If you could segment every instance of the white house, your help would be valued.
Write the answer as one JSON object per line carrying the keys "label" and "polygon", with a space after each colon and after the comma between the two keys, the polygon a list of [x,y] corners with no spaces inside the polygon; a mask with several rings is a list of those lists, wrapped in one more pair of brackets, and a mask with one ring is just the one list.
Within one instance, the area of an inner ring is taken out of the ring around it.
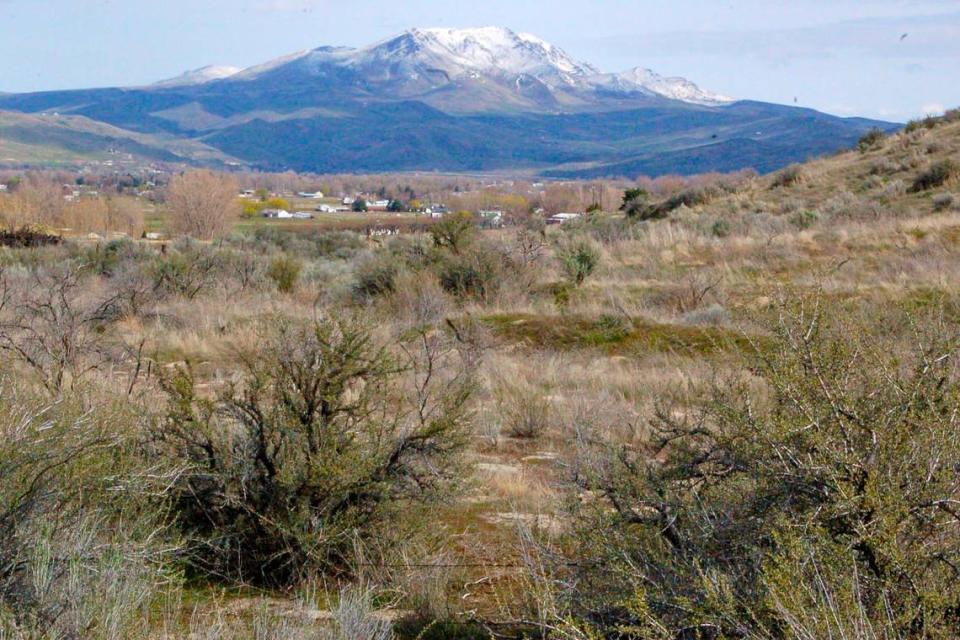
{"label": "white house", "polygon": [[290,219],[294,217],[291,213],[285,210],[281,209],[264,209],[261,213],[263,217],[267,218],[276,219]]}
{"label": "white house", "polygon": [[342,200],[342,204],[348,206],[352,205],[355,201],[355,199],[351,197],[344,197]]}
{"label": "white house", "polygon": [[313,213],[306,211],[298,211],[291,214],[294,219],[308,220],[314,218]]}
{"label": "white house", "polygon": [[574,220],[581,218],[583,214],[577,213],[557,213],[547,219],[547,224],[562,224]]}
{"label": "white house", "polygon": [[342,209],[334,205],[325,204],[321,204],[316,207],[316,211],[323,213],[335,213]]}
{"label": "white house", "polygon": [[491,227],[500,227],[503,222],[503,212],[499,210],[480,210],[478,213],[484,225]]}
{"label": "white house", "polygon": [[445,205],[441,204],[432,204],[423,209],[423,213],[430,215],[434,219],[440,218],[444,215],[450,211]]}
{"label": "white house", "polygon": [[0,192],[6,192],[8,189],[8,185],[6,184],[0,184]]}
{"label": "white house", "polygon": [[314,192],[298,192],[297,195],[302,198],[316,199],[320,199],[324,198],[323,192],[318,191]]}

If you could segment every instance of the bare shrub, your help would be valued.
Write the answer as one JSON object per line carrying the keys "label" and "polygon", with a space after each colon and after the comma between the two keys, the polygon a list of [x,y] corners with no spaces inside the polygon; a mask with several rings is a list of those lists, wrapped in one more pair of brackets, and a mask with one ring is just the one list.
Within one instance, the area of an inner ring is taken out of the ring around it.
{"label": "bare shrub", "polygon": [[783,200],[780,206],[780,213],[786,215],[796,213],[805,207],[804,201],[794,198],[788,198]]}
{"label": "bare shrub", "polygon": [[213,287],[219,280],[219,276],[224,267],[224,260],[212,247],[195,242],[188,238],[177,244],[174,248],[150,263],[149,267],[153,283],[153,289],[166,295],[178,295],[190,300]]}
{"label": "bare shrub", "polygon": [[[580,489],[594,497],[577,508],[582,526],[571,544],[573,570],[561,579],[572,588],[569,602],[603,630],[632,629],[630,638],[712,637],[783,637],[782,630],[811,628],[814,637],[829,637],[831,630],[852,631],[860,615],[865,628],[890,629],[893,637],[950,638],[956,627],[960,524],[953,505],[960,488],[954,464],[960,454],[960,425],[955,417],[960,388],[956,374],[959,350],[955,330],[938,312],[922,318],[886,318],[873,324],[863,318],[843,314],[816,296],[782,304],[771,323],[772,336],[736,371],[700,388],[679,389],[657,409],[649,442],[630,448],[587,435],[576,476]],[[895,343],[886,328],[893,322],[913,326],[910,340]]]}
{"label": "bare shrub", "polygon": [[[158,454],[190,462],[194,469],[175,487],[178,521],[184,532],[198,540],[194,552],[186,559],[198,570],[233,581],[272,585],[290,584],[308,572],[347,568],[353,540],[382,532],[391,524],[415,527],[414,511],[451,487],[465,438],[466,405],[472,386],[468,368],[459,366],[457,353],[442,335],[422,327],[400,343],[402,357],[396,357],[372,339],[368,326],[356,319],[322,320],[308,325],[277,319],[275,328],[266,328],[257,347],[242,355],[241,373],[213,401],[198,396],[190,370],[180,369],[162,384],[170,402],[166,416],[155,426],[154,439]],[[405,519],[398,521],[394,509],[403,500]]]}
{"label": "bare shrub", "polygon": [[522,265],[527,266],[535,264],[541,260],[548,246],[545,228],[545,224],[541,218],[528,217],[518,228],[514,236],[514,249],[518,262]]}
{"label": "bare shrub", "polygon": [[720,326],[729,323],[731,317],[729,311],[721,305],[717,304],[713,304],[707,307],[695,309],[684,314],[682,320],[685,324],[707,326]]}
{"label": "bare shrub", "polygon": [[907,192],[907,186],[902,180],[896,179],[890,181],[883,186],[879,193],[880,197],[890,200],[897,198],[903,195]]}
{"label": "bare shrub", "polygon": [[107,230],[123,233],[132,238],[140,238],[144,232],[145,224],[143,206],[133,198],[121,196],[106,199],[107,213]]}
{"label": "bare shrub", "polygon": [[194,170],[174,177],[171,181],[166,194],[166,202],[169,210],[168,227],[173,234],[189,236],[201,240],[209,240],[226,236],[239,214],[239,207],[237,199],[239,188],[235,179],[229,176],[205,170]]}
{"label": "bare shrub", "polygon": [[15,279],[0,270],[0,349],[33,372],[47,391],[58,396],[65,390],[76,386],[105,362],[106,356],[98,336],[98,327],[102,324],[103,308],[84,291],[86,273],[83,269],[71,266],[46,270],[35,269]]}
{"label": "bare shrub", "polygon": [[872,162],[869,168],[869,174],[879,176],[888,176],[898,172],[902,168],[895,162],[886,156],[878,158]]}
{"label": "bare shrub", "polygon": [[433,325],[442,321],[447,316],[452,302],[436,279],[429,274],[402,271],[396,278],[393,292],[387,299],[388,308],[393,312],[393,316],[406,326],[416,326]]}
{"label": "bare shrub", "polygon": [[266,276],[266,269],[265,260],[249,250],[229,250],[224,255],[227,273],[231,276],[240,292],[258,287],[264,280]]}
{"label": "bare shrub", "polygon": [[108,209],[106,203],[99,198],[85,197],[64,204],[60,224],[65,227],[77,232],[91,232],[104,237],[109,230],[108,217]]}

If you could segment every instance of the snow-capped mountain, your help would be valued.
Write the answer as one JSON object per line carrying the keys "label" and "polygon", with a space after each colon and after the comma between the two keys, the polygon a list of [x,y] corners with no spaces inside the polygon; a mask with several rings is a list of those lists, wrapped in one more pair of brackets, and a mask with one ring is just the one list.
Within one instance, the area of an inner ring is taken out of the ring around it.
{"label": "snow-capped mountain", "polygon": [[[231,158],[261,169],[324,172],[445,171],[530,171],[551,177],[635,176],[736,170],[748,167],[768,172],[793,162],[853,145],[873,126],[891,131],[896,125],[853,118],[843,119],[803,109],[748,100],[738,101],[701,89],[684,78],[665,77],[642,67],[616,74],[601,71],[537,37],[497,27],[473,29],[413,29],[363,48],[325,47],[299,52],[239,71],[229,67],[206,67],[148,87],[88,89],[0,95],[0,109],[30,115],[54,112],[111,126],[139,145],[143,135],[173,145],[169,158],[180,157],[184,143],[211,157]],[[91,142],[85,132],[56,130],[72,146],[87,149]]]}
{"label": "snow-capped mountain", "polygon": [[574,60],[558,48],[532,35],[514,32],[503,27],[486,27],[475,29],[413,29],[397,36],[345,55],[348,65],[363,67],[378,63],[388,66],[399,65],[401,69],[419,66],[426,68],[443,70],[451,77],[490,75],[511,77],[531,76],[550,86],[573,86],[598,73],[592,66]]}
{"label": "snow-capped mountain", "polygon": [[239,73],[242,69],[230,66],[209,65],[198,69],[186,72],[176,77],[161,81],[153,84],[152,87],[177,87],[198,85],[231,77]]}
{"label": "snow-capped mountain", "polygon": [[372,95],[422,99],[429,104],[453,112],[526,109],[553,110],[583,107],[615,97],[626,99],[642,96],[665,98],[698,104],[720,105],[734,100],[701,89],[687,79],[663,77],[649,70],[639,68],[616,74],[604,73],[587,63],[576,60],[561,49],[535,36],[501,27],[484,27],[471,29],[414,28],[395,36],[362,48],[324,47],[291,55],[236,73],[229,78],[233,81],[291,81],[295,78],[311,78],[331,89],[362,92]]}

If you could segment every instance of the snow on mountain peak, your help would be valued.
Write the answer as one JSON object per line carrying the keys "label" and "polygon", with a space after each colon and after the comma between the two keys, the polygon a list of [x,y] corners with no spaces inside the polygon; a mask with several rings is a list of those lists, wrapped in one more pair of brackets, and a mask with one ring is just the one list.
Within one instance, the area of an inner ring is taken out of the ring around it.
{"label": "snow on mountain peak", "polygon": [[228,66],[209,65],[195,70],[189,71],[175,77],[155,83],[153,86],[158,87],[169,87],[188,86],[201,84],[234,76],[242,70],[236,67]]}
{"label": "snow on mountain peak", "polygon": [[533,92],[568,96],[560,100],[581,100],[598,90],[625,95],[659,96],[697,104],[718,105],[733,102],[731,98],[703,90],[688,80],[661,76],[648,69],[637,68],[618,74],[603,73],[590,64],[576,60],[558,47],[528,33],[518,33],[504,27],[489,26],[476,28],[414,28],[363,48],[323,47],[278,59],[231,75],[234,81],[252,80],[288,64],[315,76],[331,77],[331,67],[348,70],[356,75],[358,85],[374,86],[389,82],[398,95],[415,96],[461,81],[474,83],[517,87],[515,91],[529,95]]}
{"label": "snow on mountain peak", "polygon": [[591,66],[573,59],[560,49],[530,34],[519,34],[503,27],[482,27],[467,29],[430,28],[414,28],[394,37],[355,51],[347,63],[355,66],[372,62],[418,64],[443,71],[452,77],[473,74],[491,74],[511,76],[529,75],[549,85],[570,84],[599,72]]}
{"label": "snow on mountain peak", "polygon": [[574,60],[558,48],[530,34],[516,33],[504,27],[483,27],[474,29],[418,29],[411,32],[416,35],[425,36],[460,58],[472,67],[483,70],[495,69],[515,74],[532,73],[549,69],[577,76],[588,76],[597,72],[592,66]]}
{"label": "snow on mountain peak", "polygon": [[702,89],[692,82],[680,77],[665,77],[645,68],[637,67],[628,71],[610,76],[617,89],[624,90],[630,90],[635,87],[645,90],[664,97],[691,103],[712,105],[730,103],[736,99]]}

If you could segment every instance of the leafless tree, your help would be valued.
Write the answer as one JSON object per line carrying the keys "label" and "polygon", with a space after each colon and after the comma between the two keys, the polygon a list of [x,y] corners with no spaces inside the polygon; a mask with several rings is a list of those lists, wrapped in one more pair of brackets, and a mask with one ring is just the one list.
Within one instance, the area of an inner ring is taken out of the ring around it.
{"label": "leafless tree", "polygon": [[103,363],[105,357],[95,331],[102,319],[98,306],[83,299],[81,290],[83,271],[77,268],[65,268],[48,272],[34,271],[26,278],[13,282],[0,271],[0,351],[10,354],[35,372],[48,393],[59,395],[66,388],[72,387],[87,374],[96,369]]}
{"label": "leafless tree", "polygon": [[15,230],[29,224],[42,224],[52,226],[61,226],[64,204],[61,189],[53,180],[38,174],[28,174],[12,195],[0,199],[0,224],[11,230]]}
{"label": "leafless tree", "polygon": [[206,170],[188,171],[174,178],[169,185],[167,195],[167,203],[169,210],[168,226],[172,233],[189,236],[201,240],[210,240],[225,236],[239,211],[237,201],[238,186],[236,180],[229,176]]}

